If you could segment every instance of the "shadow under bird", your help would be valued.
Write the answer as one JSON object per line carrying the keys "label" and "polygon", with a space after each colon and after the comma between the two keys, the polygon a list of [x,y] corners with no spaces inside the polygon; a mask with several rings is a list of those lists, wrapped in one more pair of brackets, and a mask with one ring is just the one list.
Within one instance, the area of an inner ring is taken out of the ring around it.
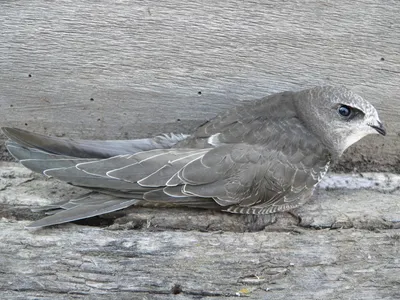
{"label": "shadow under bird", "polygon": [[145,139],[127,140],[72,140],[45,136],[14,128],[2,128],[9,140],[6,144],[9,152],[25,166],[31,170],[92,190],[81,198],[66,201],[38,208],[36,211],[45,210],[48,216],[27,226],[33,228],[69,222],[111,212],[135,205],[173,206],[205,208],[244,214],[267,214],[290,210],[305,203],[332,163],[336,161],[348,147],[365,136],[373,133],[386,134],[375,108],[360,96],[343,87],[322,86],[300,91],[274,94],[255,101],[244,101],[239,105],[203,124],[191,134],[167,134]]}

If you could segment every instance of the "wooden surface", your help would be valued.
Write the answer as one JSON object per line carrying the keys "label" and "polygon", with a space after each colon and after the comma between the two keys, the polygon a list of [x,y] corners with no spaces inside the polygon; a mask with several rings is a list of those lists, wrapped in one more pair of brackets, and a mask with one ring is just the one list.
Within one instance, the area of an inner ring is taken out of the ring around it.
{"label": "wooden surface", "polygon": [[[208,118],[241,100],[258,98],[274,92],[301,89],[321,84],[345,85],[359,93],[377,107],[389,133],[387,137],[369,137],[349,150],[339,166],[339,170],[399,170],[400,138],[399,98],[400,92],[400,2],[396,0],[326,1],[100,1],[1,1],[0,9],[0,126],[14,126],[52,135],[95,139],[141,137],[163,132],[188,132]],[[231,299],[240,295],[255,299],[399,299],[400,258],[399,247],[399,193],[396,186],[389,190],[345,190],[341,188],[319,192],[314,200],[292,215],[284,214],[272,219],[253,219],[204,211],[132,209],[85,222],[93,226],[67,225],[31,232],[22,228],[39,215],[30,212],[29,207],[71,197],[81,192],[62,183],[46,180],[14,164],[1,163],[0,171],[0,299]],[[264,228],[271,220],[275,223]]]}
{"label": "wooden surface", "polygon": [[397,170],[400,146],[399,98],[400,92],[400,2],[371,0],[353,1],[193,1],[59,1],[36,1],[2,1],[0,12],[0,126],[16,126],[54,135],[89,138],[125,138],[140,137],[162,132],[177,131],[187,132],[237,101],[258,98],[274,92],[300,89],[321,84],[344,85],[357,91],[376,106],[388,128],[389,136],[369,138],[348,153],[341,166],[347,170],[355,168]]}
{"label": "wooden surface", "polygon": [[82,190],[37,175],[17,164],[2,162],[0,166],[0,293],[4,299],[232,299],[239,295],[254,299],[273,299],[292,300],[325,299],[329,300],[346,299],[400,299],[400,226],[399,191],[389,184],[400,179],[398,175],[388,179],[386,184],[370,186],[368,190],[344,190],[331,184],[329,190],[320,190],[314,199],[292,215],[283,213],[275,217],[273,225],[267,226],[255,218],[251,219],[242,216],[199,210],[146,209],[134,208],[87,222],[93,226],[69,224],[33,231],[24,230],[24,226],[43,215],[30,212],[27,208],[78,195]]}

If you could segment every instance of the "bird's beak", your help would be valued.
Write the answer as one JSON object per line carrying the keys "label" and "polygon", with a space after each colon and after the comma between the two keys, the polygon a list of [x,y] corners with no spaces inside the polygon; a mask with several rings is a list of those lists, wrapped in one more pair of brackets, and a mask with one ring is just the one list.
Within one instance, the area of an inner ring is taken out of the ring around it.
{"label": "bird's beak", "polygon": [[369,125],[373,128],[380,134],[384,136],[386,135],[386,131],[383,125],[380,121],[378,121],[378,125]]}

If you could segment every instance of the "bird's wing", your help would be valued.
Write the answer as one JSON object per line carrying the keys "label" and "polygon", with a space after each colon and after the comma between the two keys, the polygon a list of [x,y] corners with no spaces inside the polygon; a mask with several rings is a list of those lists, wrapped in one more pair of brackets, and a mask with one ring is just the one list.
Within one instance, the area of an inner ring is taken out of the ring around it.
{"label": "bird's wing", "polygon": [[[40,150],[49,153],[80,158],[106,158],[123,154],[129,154],[156,149],[170,148],[180,141],[183,140],[189,136],[182,134],[168,134],[157,136],[152,138],[129,140],[77,140],[53,137],[43,135],[34,133],[21,129],[4,127],[2,129],[6,136],[15,143],[26,148]],[[17,159],[22,159],[11,152]]]}
{"label": "bird's wing", "polygon": [[[137,180],[141,179],[163,167],[163,171],[160,171],[160,175],[177,171],[188,162],[203,155],[208,150],[186,150],[178,149],[145,151],[131,155],[119,155],[107,159],[87,158],[80,158],[58,155],[33,148],[26,148],[13,141],[7,143],[8,150],[21,159],[21,163],[33,171],[40,172],[48,176],[54,177],[72,184],[101,192],[94,197],[93,195],[54,204],[37,210],[53,210],[51,215],[29,225],[28,228],[34,228],[53,225],[87,218],[119,210],[143,202],[145,193],[153,191],[149,198],[156,198],[152,202],[154,206],[176,206],[211,208],[217,209],[218,205],[211,199],[188,196],[180,197],[172,197],[161,190],[138,185]],[[121,170],[129,170],[121,179],[107,174],[114,171],[125,173]],[[129,172],[133,169],[133,174]]]}

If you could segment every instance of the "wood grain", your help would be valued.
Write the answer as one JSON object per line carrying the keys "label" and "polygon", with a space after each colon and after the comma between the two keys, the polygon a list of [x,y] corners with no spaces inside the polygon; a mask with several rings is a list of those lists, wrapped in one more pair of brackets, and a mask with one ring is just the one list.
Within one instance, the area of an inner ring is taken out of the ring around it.
{"label": "wood grain", "polygon": [[233,299],[239,295],[254,299],[329,299],[398,299],[400,283],[400,233],[399,190],[385,187],[351,191],[341,189],[319,190],[314,200],[292,214],[281,214],[269,219],[273,224],[268,225],[267,219],[220,213],[203,210],[133,208],[82,222],[87,225],[66,224],[35,231],[24,230],[24,226],[42,215],[30,212],[29,207],[77,196],[82,190],[57,181],[44,178],[14,163],[0,163],[0,294],[5,299]]}
{"label": "wood grain", "polygon": [[3,274],[0,278],[0,287],[3,297],[10,299],[197,299],[232,299],[241,294],[249,299],[399,299],[399,244],[397,231],[389,230],[379,233],[371,231],[343,230],[317,232],[309,231],[298,233],[267,232],[239,234],[233,233],[215,234],[195,232],[173,232],[107,231],[95,228],[74,226],[32,233],[17,228],[27,223],[12,223],[0,222],[1,269]]}

